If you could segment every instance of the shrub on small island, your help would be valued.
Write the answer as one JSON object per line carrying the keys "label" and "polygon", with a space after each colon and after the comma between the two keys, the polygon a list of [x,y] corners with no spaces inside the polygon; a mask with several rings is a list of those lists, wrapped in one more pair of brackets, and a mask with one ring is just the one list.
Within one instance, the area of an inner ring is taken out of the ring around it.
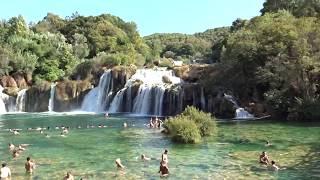
{"label": "shrub on small island", "polygon": [[215,134],[217,130],[216,125],[215,119],[211,117],[210,113],[205,113],[201,111],[200,111],[194,107],[190,107],[188,106],[181,115],[179,115],[175,117],[169,118],[164,124],[164,129],[165,127],[167,133],[171,136],[173,141],[183,143],[197,143],[201,141],[201,137],[208,136]]}

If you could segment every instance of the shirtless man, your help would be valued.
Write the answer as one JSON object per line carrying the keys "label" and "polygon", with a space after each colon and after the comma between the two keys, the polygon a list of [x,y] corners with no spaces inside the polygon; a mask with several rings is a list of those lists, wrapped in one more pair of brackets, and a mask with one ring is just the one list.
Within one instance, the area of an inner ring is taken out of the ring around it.
{"label": "shirtless man", "polygon": [[9,180],[11,176],[11,172],[10,168],[8,168],[6,163],[4,163],[3,162],[2,167],[0,170],[0,179],[3,180]]}
{"label": "shirtless man", "polygon": [[27,157],[27,163],[26,161],[25,166],[26,172],[31,174],[35,168],[35,164],[31,159],[30,157]]}
{"label": "shirtless man", "polygon": [[259,158],[259,162],[263,164],[268,165],[269,163],[269,159],[265,151],[263,151]]}
{"label": "shirtless man", "polygon": [[169,162],[168,157],[168,151],[169,150],[165,149],[164,153],[163,153],[161,158],[161,162],[165,162],[163,163],[168,164],[168,160]]}
{"label": "shirtless man", "polygon": [[70,173],[72,172],[67,172],[66,177],[65,175],[64,180],[74,180],[74,176]]}

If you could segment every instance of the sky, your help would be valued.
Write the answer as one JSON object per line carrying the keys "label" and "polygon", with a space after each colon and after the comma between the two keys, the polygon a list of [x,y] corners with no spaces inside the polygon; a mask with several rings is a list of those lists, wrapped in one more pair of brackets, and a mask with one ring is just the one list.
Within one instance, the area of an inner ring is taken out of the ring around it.
{"label": "sky", "polygon": [[143,36],[149,35],[155,33],[172,33],[176,32],[181,33],[191,34],[204,31],[211,28],[226,26],[230,26],[236,18],[249,19],[260,14],[259,12],[265,0],[2,0],[0,8],[0,19],[8,19],[14,16],[22,15],[27,22],[37,22],[45,17],[48,12],[56,14],[63,18],[70,16],[77,11],[80,15],[87,16],[92,15],[92,16],[106,13],[118,16],[126,21],[132,21],[137,24],[139,33]]}

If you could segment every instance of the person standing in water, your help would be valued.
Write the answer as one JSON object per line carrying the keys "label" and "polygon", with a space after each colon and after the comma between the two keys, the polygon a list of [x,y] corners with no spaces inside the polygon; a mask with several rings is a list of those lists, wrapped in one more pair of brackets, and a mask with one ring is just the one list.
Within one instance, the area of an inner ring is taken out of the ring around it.
{"label": "person standing in water", "polygon": [[269,159],[266,152],[264,151],[263,151],[259,158],[259,162],[263,164],[268,165],[269,163]]}
{"label": "person standing in water", "polygon": [[161,157],[161,162],[166,162],[164,163],[168,164],[168,160],[169,162],[168,157],[168,151],[166,148],[165,150]]}
{"label": "person standing in water", "polygon": [[166,164],[163,160],[160,164],[160,167],[159,172],[161,177],[165,177],[169,175],[169,169],[167,163]]}
{"label": "person standing in water", "polygon": [[26,161],[25,166],[26,172],[31,174],[34,170],[35,168],[35,164],[31,159],[30,157],[27,157],[27,163]]}
{"label": "person standing in water", "polygon": [[6,163],[3,163],[1,168],[0,171],[0,179],[3,180],[9,180],[11,177],[11,171],[9,167],[8,168]]}

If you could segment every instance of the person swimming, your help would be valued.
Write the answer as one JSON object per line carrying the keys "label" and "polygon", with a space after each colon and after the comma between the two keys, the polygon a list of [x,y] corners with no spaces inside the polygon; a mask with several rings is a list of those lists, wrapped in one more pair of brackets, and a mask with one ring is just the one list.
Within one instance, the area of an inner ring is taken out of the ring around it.
{"label": "person swimming", "polygon": [[127,128],[128,126],[126,122],[124,122],[123,125],[124,128]]}
{"label": "person swimming", "polygon": [[142,154],[141,156],[141,160],[148,161],[152,160],[151,159],[151,158],[145,156],[145,154]]}
{"label": "person swimming", "polygon": [[272,144],[268,141],[266,141],[265,146],[272,146]]}
{"label": "person swimming", "polygon": [[15,145],[11,143],[9,143],[8,146],[10,151],[13,151],[15,149]]}
{"label": "person swimming", "polygon": [[261,155],[259,157],[259,162],[263,164],[268,165],[269,163],[269,159],[266,152],[264,150]]}
{"label": "person swimming", "polygon": [[32,174],[35,168],[35,162],[34,164],[33,159],[32,161],[30,157],[27,157],[27,162],[25,164],[25,168],[26,172],[31,174],[31,172]]}
{"label": "person swimming", "polygon": [[17,151],[19,150],[13,150],[12,155],[14,159],[20,156],[19,152]]}
{"label": "person swimming", "polygon": [[115,161],[117,168],[118,168],[122,169],[126,167],[123,165],[122,165],[120,158],[117,158]]}
{"label": "person swimming", "polygon": [[272,160],[271,163],[271,170],[277,171],[281,169],[276,165],[275,161]]}
{"label": "person swimming", "polygon": [[66,177],[65,175],[63,179],[66,180],[74,180],[74,176],[70,173],[72,172],[67,172]]}

